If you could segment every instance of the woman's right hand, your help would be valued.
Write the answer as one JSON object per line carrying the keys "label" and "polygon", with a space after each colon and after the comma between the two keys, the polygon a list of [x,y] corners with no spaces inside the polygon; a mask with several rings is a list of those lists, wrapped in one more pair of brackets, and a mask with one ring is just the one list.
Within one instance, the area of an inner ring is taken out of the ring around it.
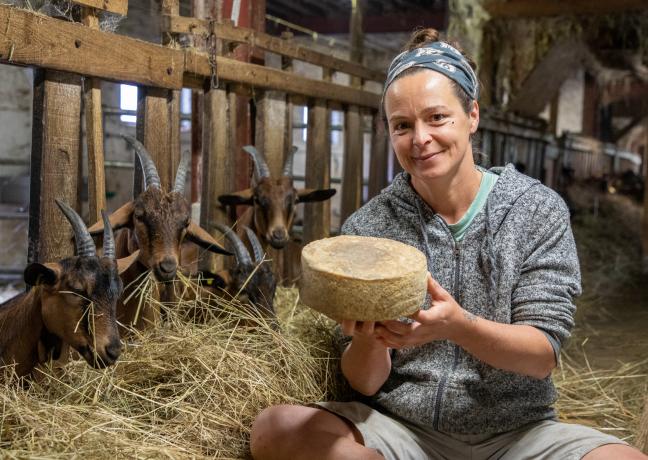
{"label": "woman's right hand", "polygon": [[368,321],[343,320],[340,322],[342,331],[345,336],[351,336],[356,341],[360,341],[364,344],[369,345],[379,345],[382,347],[387,348],[382,339],[376,335],[376,325],[381,324],[378,322]]}

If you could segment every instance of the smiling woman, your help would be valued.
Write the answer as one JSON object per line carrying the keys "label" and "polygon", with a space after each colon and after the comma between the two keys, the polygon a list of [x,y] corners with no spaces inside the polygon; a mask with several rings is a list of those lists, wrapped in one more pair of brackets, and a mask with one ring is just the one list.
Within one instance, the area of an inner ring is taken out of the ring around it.
{"label": "smiling woman", "polygon": [[553,406],[557,395],[550,375],[558,360],[560,349],[573,327],[574,297],[581,294],[579,264],[566,205],[557,193],[509,166],[487,170],[476,164],[471,139],[479,124],[479,84],[472,64],[454,45],[440,40],[436,30],[416,31],[405,49],[391,62],[383,94],[383,109],[395,155],[404,169],[388,188],[350,216],[341,229],[344,234],[392,239],[413,246],[427,256],[427,301],[408,320],[364,321],[342,320],[342,331],[352,338],[341,358],[342,371],[352,388],[369,397],[368,402],[320,402],[314,407],[276,406],[266,409],[256,418],[251,437],[251,451],[256,459],[285,458],[386,458],[390,459],[455,458],[547,459],[580,458],[647,459],[622,441],[587,427],[559,422]]}

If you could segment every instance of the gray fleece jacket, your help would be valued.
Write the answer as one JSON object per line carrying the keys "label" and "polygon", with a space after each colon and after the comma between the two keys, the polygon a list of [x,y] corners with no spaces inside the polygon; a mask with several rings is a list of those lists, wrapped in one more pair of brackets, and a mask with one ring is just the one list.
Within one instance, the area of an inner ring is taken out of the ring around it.
{"label": "gray fleece jacket", "polygon": [[[578,259],[567,207],[559,195],[536,180],[517,172],[512,165],[490,170],[500,175],[483,209],[475,217],[461,242],[455,242],[445,221],[431,209],[413,189],[407,172],[399,174],[390,186],[349,217],[342,227],[342,233],[390,238],[414,246],[427,255],[429,272],[465,310],[486,319],[502,323],[530,325],[544,331],[556,349],[570,335],[575,307],[572,299],[581,293]],[[457,345],[448,341],[436,341],[422,346],[392,351],[392,368],[388,379],[372,400],[377,407],[430,429],[459,434],[496,433],[512,430],[531,422],[556,417],[552,407],[557,395],[550,377],[541,380],[494,368],[476,359]]]}

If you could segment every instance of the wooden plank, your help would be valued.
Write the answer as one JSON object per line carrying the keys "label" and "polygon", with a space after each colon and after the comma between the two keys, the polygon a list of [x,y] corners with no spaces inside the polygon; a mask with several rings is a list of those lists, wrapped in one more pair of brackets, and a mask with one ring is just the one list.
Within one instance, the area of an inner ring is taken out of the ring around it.
{"label": "wooden plank", "polygon": [[58,199],[76,208],[77,202],[78,167],[80,159],[81,78],[73,75],[50,71],[36,71],[34,77],[34,101],[31,162],[30,207],[29,232],[29,251],[28,258],[30,262],[53,262],[65,257],[70,256],[74,253],[73,234],[71,227],[53,200]]}
{"label": "wooden plank", "polygon": [[344,136],[345,144],[343,168],[342,189],[341,214],[341,224],[356,210],[362,205],[363,167],[363,142],[362,115],[359,106],[350,106],[345,113],[345,119]]}
{"label": "wooden plank", "polygon": [[256,112],[255,135],[255,145],[264,155],[271,173],[272,177],[279,177],[282,171],[285,155],[289,147],[286,144],[285,132],[286,128],[286,94],[278,91],[265,91],[258,99]]}
{"label": "wooden plank", "polygon": [[182,87],[184,58],[182,52],[111,33],[91,29],[80,24],[67,22],[8,6],[0,6],[0,62],[4,63],[36,66],[48,69],[59,70],[111,80],[178,89]]}
{"label": "wooden plank", "polygon": [[[331,137],[330,112],[324,99],[312,100],[309,105],[308,120],[305,184],[306,188],[330,188],[331,160]],[[330,199],[322,202],[309,203],[304,205],[304,221],[303,240],[305,244],[318,239],[330,236],[331,204]]]}
{"label": "wooden plank", "polygon": [[[171,155],[171,146],[169,140],[170,127],[169,104],[171,103],[169,91],[159,88],[144,87],[138,91],[137,126],[136,125],[137,137],[144,145],[151,155],[156,166],[163,189],[170,190],[174,183],[175,170],[178,166]],[[136,174],[136,179],[141,175]]]}
{"label": "wooden plank", "polygon": [[126,16],[128,9],[128,0],[71,0],[73,3],[88,7],[91,7],[100,10],[106,11],[112,13],[118,14],[122,16]]}
{"label": "wooden plank", "polygon": [[[380,95],[375,93],[332,83],[310,79],[276,69],[268,68],[259,65],[251,64],[219,56],[216,61],[220,81],[228,81],[243,83],[257,88],[281,90],[310,97],[330,99],[349,104],[354,104],[365,107],[378,109],[380,104]],[[186,70],[189,79],[188,83],[191,83],[191,74],[206,77],[210,75],[210,71],[207,54],[195,51],[186,51]]]}
{"label": "wooden plank", "polygon": [[[230,24],[218,23],[213,25],[215,34],[221,39],[238,43],[244,43],[287,57],[307,62],[322,67],[331,69],[370,80],[381,82],[385,80],[386,76],[384,72],[373,70],[351,61],[343,60],[284,39],[258,32],[249,28],[236,27]],[[164,16],[162,29],[169,32],[199,35],[205,35],[209,33],[209,21],[193,18],[174,16]]]}
{"label": "wooden plank", "polygon": [[[102,103],[101,82],[98,78],[89,77],[84,80],[83,97],[83,103],[85,114],[86,140],[88,157],[88,190],[89,222],[96,222],[101,221],[101,210],[106,209],[104,158],[103,131]],[[94,29],[100,28],[98,18],[93,8],[82,8],[82,21],[84,25]]]}
{"label": "wooden plank", "polygon": [[[217,197],[222,194],[229,193],[233,190],[233,175],[235,160],[231,147],[231,132],[233,127],[229,118],[231,108],[228,102],[228,95],[225,89],[213,89],[206,92],[204,98],[204,126],[202,180],[201,215],[200,225],[220,240],[220,233],[215,230],[214,223],[229,224],[226,212],[220,207]],[[224,258],[215,256],[206,251],[201,254],[199,262],[199,267],[204,270],[216,271],[224,268]]]}
{"label": "wooden plank", "polygon": [[382,189],[388,185],[387,176],[389,150],[387,133],[382,121],[377,113],[374,113],[372,117],[372,135],[369,170],[368,197],[369,199],[379,194]]}
{"label": "wooden plank", "polygon": [[645,10],[646,6],[646,0],[618,0],[611,2],[608,0],[572,0],[568,1],[560,0],[546,0],[542,1],[532,0],[510,0],[506,1],[496,0],[489,0],[484,6],[489,15],[494,18],[534,17],[538,17],[562,15],[584,15],[588,14],[597,15],[617,13],[625,11],[639,10]]}

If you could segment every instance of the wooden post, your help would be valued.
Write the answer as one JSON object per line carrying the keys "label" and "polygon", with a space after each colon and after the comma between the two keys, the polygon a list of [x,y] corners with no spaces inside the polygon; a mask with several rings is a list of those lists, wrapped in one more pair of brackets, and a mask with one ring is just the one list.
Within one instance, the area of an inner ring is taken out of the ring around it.
{"label": "wooden post", "polygon": [[[169,148],[168,153],[169,157],[164,174],[169,177],[169,183],[168,187],[172,187],[175,180],[175,174],[180,160],[181,152],[180,129],[181,99],[181,90],[171,90],[167,96],[168,102],[169,129],[167,138],[169,143]],[[180,16],[180,0],[162,0],[161,7],[161,15]],[[177,37],[176,34],[166,32],[162,34],[162,44],[172,47]]]}
{"label": "wooden post", "polygon": [[384,128],[383,123],[378,114],[374,113],[372,117],[372,136],[368,191],[368,197],[369,199],[377,195],[388,184],[387,175],[389,149],[387,142],[386,128]]}
{"label": "wooden post", "polygon": [[[194,203],[200,201],[201,181],[201,170],[203,130],[204,96],[202,90],[193,89],[192,94],[191,141],[191,202]],[[204,19],[206,16],[206,9],[205,0],[192,0],[192,16],[199,19]],[[194,47],[198,49],[205,49],[205,39],[195,34],[192,38]]]}
{"label": "wooden post", "polygon": [[[89,215],[88,219],[90,223],[101,221],[101,209],[106,210],[105,183],[104,156],[102,113],[102,102],[101,83],[99,79],[87,76],[84,81],[84,103],[87,147],[88,157],[88,195]],[[82,7],[83,24],[94,29],[99,29],[99,22],[94,8]]]}
{"label": "wooden post", "polygon": [[[363,172],[363,148],[362,113],[358,105],[350,105],[345,113],[345,145],[343,173],[341,213],[341,224],[345,221],[353,212],[361,206],[362,202]],[[362,14],[363,0],[352,0],[352,9],[350,29],[351,33],[351,52],[350,61],[362,64],[362,47],[363,43],[362,20]],[[351,77],[351,85],[355,88],[359,88],[363,85],[359,77]]]}
{"label": "wooden post", "polygon": [[77,201],[78,167],[80,156],[81,77],[61,72],[37,70],[34,75],[34,92],[32,140],[28,261],[52,262],[74,254],[73,233],[71,226],[53,201],[57,198],[75,208]]}

